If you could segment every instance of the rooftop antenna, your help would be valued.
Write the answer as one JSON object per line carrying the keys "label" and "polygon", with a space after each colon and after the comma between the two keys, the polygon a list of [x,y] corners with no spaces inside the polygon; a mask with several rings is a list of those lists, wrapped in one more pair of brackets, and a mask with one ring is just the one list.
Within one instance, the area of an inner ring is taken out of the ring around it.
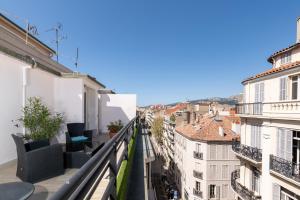
{"label": "rooftop antenna", "polygon": [[76,53],[75,66],[77,70],[78,64],[79,50],[79,48],[77,48]]}
{"label": "rooftop antenna", "polygon": [[59,44],[61,40],[67,39],[67,36],[65,35],[63,36],[59,33],[62,31],[63,27],[63,25],[62,24],[58,22],[57,25],[50,29],[45,32],[54,31],[55,31],[55,36],[56,36],[55,40],[56,46],[56,54],[57,62],[59,62]]}

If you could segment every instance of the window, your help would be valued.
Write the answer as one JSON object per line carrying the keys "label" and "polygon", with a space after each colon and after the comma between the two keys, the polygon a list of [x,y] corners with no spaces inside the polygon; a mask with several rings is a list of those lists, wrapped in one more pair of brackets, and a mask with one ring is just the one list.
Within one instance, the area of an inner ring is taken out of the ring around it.
{"label": "window", "polygon": [[280,93],[279,100],[287,100],[287,85],[286,81],[287,83],[287,78],[280,78]]}
{"label": "window", "polygon": [[295,167],[296,169],[295,170],[299,172],[300,164],[300,131],[293,131],[293,141],[292,158],[292,162],[296,164]]}
{"label": "window", "polygon": [[196,144],[196,152],[201,152],[201,144],[197,143]]}
{"label": "window", "polygon": [[259,125],[251,125],[251,146],[253,147],[257,147],[255,148],[261,149],[261,126]]}
{"label": "window", "polygon": [[288,53],[284,53],[281,57],[281,64],[285,64],[291,62],[291,52],[286,52]]}
{"label": "window", "polygon": [[227,198],[228,194],[228,188],[229,188],[228,184],[223,184],[222,187],[222,198]]}
{"label": "window", "polygon": [[213,185],[209,185],[209,198],[219,198],[220,196],[220,186]]}
{"label": "window", "polygon": [[213,179],[216,177],[217,170],[217,166],[215,165],[210,165],[209,168],[210,172],[209,170],[210,174],[210,178]]}
{"label": "window", "polygon": [[200,191],[201,189],[201,183],[197,181],[196,182],[195,187],[196,191]]}
{"label": "window", "polygon": [[291,78],[292,84],[292,100],[294,100],[298,98],[298,76],[294,76]]}
{"label": "window", "polygon": [[222,159],[228,159],[228,146],[226,145],[222,145]]}
{"label": "window", "polygon": [[253,168],[252,171],[252,191],[257,192],[255,193],[260,194],[260,172],[255,168]]}
{"label": "window", "polygon": [[292,145],[293,135],[292,131],[291,131],[287,129],[282,128],[278,128],[277,135],[277,156],[283,159],[290,161],[292,161]]}
{"label": "window", "polygon": [[200,163],[195,163],[195,170],[198,172],[202,171],[201,170]]}
{"label": "window", "polygon": [[223,165],[222,168],[222,178],[224,179],[228,179],[229,172],[229,168],[228,165]]}
{"label": "window", "polygon": [[210,159],[212,160],[216,160],[216,155],[217,151],[216,153],[216,147],[218,146],[214,145],[210,145]]}

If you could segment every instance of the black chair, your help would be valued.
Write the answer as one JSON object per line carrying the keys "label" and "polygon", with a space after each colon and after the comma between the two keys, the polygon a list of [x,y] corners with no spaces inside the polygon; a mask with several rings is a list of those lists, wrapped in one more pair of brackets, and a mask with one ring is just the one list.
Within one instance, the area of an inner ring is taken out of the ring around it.
{"label": "black chair", "polygon": [[[66,151],[71,152],[84,150],[84,145],[92,146],[92,141],[93,131],[91,130],[85,130],[85,124],[83,123],[68,123],[67,126],[68,132],[66,132]],[[87,140],[83,141],[75,141],[77,142],[72,141],[72,137],[76,137],[78,136],[83,136],[87,137]]]}
{"label": "black chair", "polygon": [[17,153],[17,169],[16,176],[20,178],[23,181],[34,183],[47,179],[64,174],[63,148],[60,144],[56,144],[43,147],[32,150],[26,150],[23,139],[22,137],[12,134],[12,136],[16,145]]}

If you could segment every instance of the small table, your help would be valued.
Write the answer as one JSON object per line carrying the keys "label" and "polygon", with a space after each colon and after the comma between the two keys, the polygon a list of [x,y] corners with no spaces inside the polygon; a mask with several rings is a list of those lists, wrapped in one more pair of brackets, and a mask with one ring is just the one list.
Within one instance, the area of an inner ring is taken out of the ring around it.
{"label": "small table", "polygon": [[24,182],[10,182],[8,183],[0,184],[0,200],[24,200],[30,197],[34,191],[34,185],[30,183]]}

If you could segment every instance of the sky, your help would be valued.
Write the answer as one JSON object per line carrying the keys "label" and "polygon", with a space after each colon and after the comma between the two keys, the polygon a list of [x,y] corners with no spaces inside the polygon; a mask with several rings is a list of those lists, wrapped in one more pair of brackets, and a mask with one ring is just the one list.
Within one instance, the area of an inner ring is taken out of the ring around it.
{"label": "sky", "polygon": [[[294,0],[285,1],[271,0],[129,0],[89,0],[81,1],[53,0],[49,1],[31,0],[0,0],[0,11],[12,20],[25,27],[24,19],[37,27],[39,33],[38,38],[48,45],[55,49],[55,36],[53,31],[47,31],[55,26],[58,22],[64,25],[60,35],[68,37],[60,42],[60,62],[73,70],[92,75],[109,88],[114,90],[118,93],[133,93],[138,95],[138,105],[163,104],[209,97],[225,97],[238,94],[242,92],[241,80],[272,67],[266,60],[274,52],[295,43],[296,39],[296,20],[300,13],[300,1]],[[76,48],[79,48],[78,68],[75,67]]]}

